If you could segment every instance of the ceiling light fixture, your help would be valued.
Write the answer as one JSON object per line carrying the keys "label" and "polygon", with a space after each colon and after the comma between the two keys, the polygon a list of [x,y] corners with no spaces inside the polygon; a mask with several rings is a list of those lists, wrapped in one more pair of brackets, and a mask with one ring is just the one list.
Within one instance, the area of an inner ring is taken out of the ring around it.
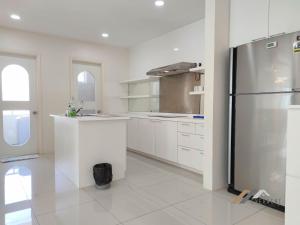
{"label": "ceiling light fixture", "polygon": [[109,34],[107,33],[102,33],[102,37],[104,38],[108,38],[109,36]]}
{"label": "ceiling light fixture", "polygon": [[15,14],[11,14],[10,17],[11,19],[16,20],[20,20],[21,18],[19,15]]}
{"label": "ceiling light fixture", "polygon": [[177,52],[177,51],[181,50],[180,49],[176,47],[176,48],[173,49],[173,51]]}
{"label": "ceiling light fixture", "polygon": [[164,6],[165,4],[165,2],[161,0],[156,0],[155,2],[155,6],[160,7]]}

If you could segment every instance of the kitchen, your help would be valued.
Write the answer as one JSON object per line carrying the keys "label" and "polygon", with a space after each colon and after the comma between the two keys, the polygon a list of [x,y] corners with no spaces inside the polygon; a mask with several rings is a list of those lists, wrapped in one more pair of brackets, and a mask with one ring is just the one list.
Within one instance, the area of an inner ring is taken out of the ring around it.
{"label": "kitchen", "polygon": [[[2,138],[0,142],[0,159],[13,162],[4,163],[0,171],[4,181],[0,188],[3,198],[0,203],[4,210],[0,217],[2,224],[103,224],[154,225],[162,223],[175,225],[194,224],[217,225],[284,224],[285,218],[288,225],[298,225],[297,204],[298,167],[292,158],[297,158],[297,117],[297,99],[291,96],[296,94],[298,88],[293,77],[297,70],[298,34],[300,27],[297,1],[270,0],[154,1],[118,1],[112,2],[88,0],[90,4],[65,0],[59,5],[54,2],[28,0],[26,7],[22,4],[4,0],[0,16],[0,30],[1,112]],[[112,163],[112,182],[109,189],[99,190],[94,186],[92,166],[97,163]],[[250,202],[236,204],[232,201],[239,192],[261,190],[271,193],[271,199],[264,196],[265,204]],[[29,84],[29,90],[15,87],[15,79]],[[280,100],[275,100],[278,91],[289,95]],[[20,95],[6,98],[4,94],[11,90]],[[266,150],[263,155],[257,155],[253,149]],[[263,102],[263,96],[270,93],[270,100]],[[29,79],[19,79],[16,71]],[[247,99],[259,93],[255,101]],[[250,72],[245,78],[242,71]],[[18,186],[18,192],[23,194],[15,195]],[[258,88],[249,90],[248,86]]]}

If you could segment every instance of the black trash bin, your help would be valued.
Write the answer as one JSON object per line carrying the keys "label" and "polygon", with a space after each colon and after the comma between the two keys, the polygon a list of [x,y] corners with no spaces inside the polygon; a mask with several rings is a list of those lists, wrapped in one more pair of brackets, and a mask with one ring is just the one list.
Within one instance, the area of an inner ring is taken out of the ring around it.
{"label": "black trash bin", "polygon": [[102,163],[100,164],[96,164],[93,168],[93,174],[97,188],[104,189],[109,188],[113,177],[112,170],[112,165],[108,163]]}

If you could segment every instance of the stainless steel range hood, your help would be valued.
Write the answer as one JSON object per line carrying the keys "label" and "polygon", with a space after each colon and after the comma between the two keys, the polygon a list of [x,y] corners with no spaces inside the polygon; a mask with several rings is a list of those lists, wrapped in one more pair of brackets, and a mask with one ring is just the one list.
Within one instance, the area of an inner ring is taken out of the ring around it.
{"label": "stainless steel range hood", "polygon": [[189,69],[195,68],[197,67],[197,63],[179,62],[181,63],[178,63],[162,67],[154,69],[151,70],[146,73],[149,76],[167,76],[176,75],[180,74],[187,73],[191,70]]}

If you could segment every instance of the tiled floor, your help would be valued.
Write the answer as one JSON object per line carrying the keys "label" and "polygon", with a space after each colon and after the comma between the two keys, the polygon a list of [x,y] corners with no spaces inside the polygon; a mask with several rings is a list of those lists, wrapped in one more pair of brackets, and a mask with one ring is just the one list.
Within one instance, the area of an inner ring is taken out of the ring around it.
{"label": "tiled floor", "polygon": [[130,153],[128,157],[127,179],[113,183],[111,188],[107,190],[98,190],[94,187],[89,187],[78,191],[73,184],[62,174],[54,168],[53,156],[44,156],[38,159],[4,164],[0,164],[0,225],[31,225],[114,225],[118,224],[127,225],[258,225],[284,225],[284,214],[251,202],[240,205],[231,204],[232,195],[224,191],[210,192],[203,189],[201,177],[180,169]]}

